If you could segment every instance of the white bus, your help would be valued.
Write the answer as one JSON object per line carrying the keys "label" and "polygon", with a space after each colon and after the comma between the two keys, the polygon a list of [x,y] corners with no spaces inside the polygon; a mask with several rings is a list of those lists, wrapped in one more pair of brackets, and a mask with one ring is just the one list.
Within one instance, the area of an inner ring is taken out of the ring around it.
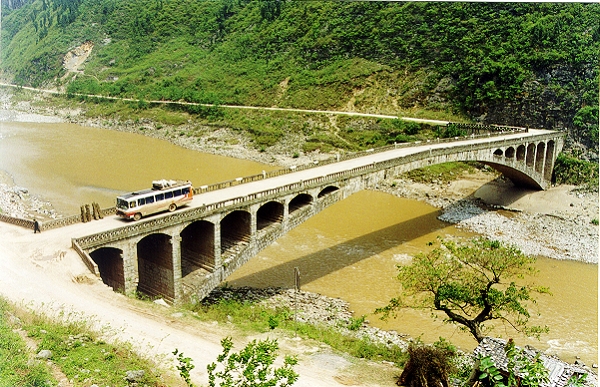
{"label": "white bus", "polygon": [[187,181],[159,180],[153,182],[151,189],[128,193],[117,197],[116,202],[116,214],[127,219],[131,219],[138,220],[145,216],[167,210],[171,212],[176,210],[177,208],[185,205],[192,201],[193,197],[193,188],[191,182]]}

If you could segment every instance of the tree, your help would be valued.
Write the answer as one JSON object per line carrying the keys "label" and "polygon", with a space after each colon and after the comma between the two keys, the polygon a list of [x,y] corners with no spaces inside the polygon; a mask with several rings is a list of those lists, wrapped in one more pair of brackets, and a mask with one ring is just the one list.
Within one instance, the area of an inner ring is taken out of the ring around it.
{"label": "tree", "polygon": [[548,331],[548,327],[528,326],[529,315],[528,303],[535,303],[531,293],[548,293],[548,289],[529,285],[519,285],[513,280],[536,273],[534,266],[535,258],[526,256],[519,250],[512,246],[482,238],[476,238],[466,242],[457,242],[440,239],[439,246],[429,252],[416,255],[410,265],[400,266],[398,277],[404,290],[399,297],[392,299],[388,305],[377,310],[385,319],[402,307],[419,307],[444,312],[446,322],[460,325],[471,333],[479,343],[484,338],[486,329],[485,323],[490,320],[502,320],[518,331],[535,336]]}
{"label": "tree", "polygon": [[232,339],[226,337],[221,342],[223,353],[218,356],[217,361],[221,364],[212,363],[207,366],[210,387],[233,387],[237,386],[252,387],[288,387],[295,383],[299,375],[292,369],[297,363],[297,358],[286,356],[281,368],[273,368],[273,364],[277,357],[278,344],[276,340],[253,341],[238,353],[231,353],[233,346]]}

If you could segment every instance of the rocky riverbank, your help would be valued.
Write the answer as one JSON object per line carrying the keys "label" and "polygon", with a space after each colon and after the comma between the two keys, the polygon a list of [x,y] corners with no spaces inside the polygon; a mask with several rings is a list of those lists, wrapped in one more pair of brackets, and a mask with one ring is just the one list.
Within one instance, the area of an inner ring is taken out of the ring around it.
{"label": "rocky riverbank", "polygon": [[50,203],[30,194],[27,188],[16,186],[11,176],[4,171],[0,171],[0,214],[17,218],[30,219],[36,218],[39,220],[53,219],[59,216]]}
{"label": "rocky riverbank", "polygon": [[486,237],[515,245],[526,254],[557,259],[567,259],[597,264],[599,257],[599,208],[598,193],[581,191],[576,186],[562,186],[552,187],[545,191],[533,191],[516,187],[509,181],[494,173],[479,170],[459,177],[453,182],[422,184],[403,178],[387,182],[378,188],[384,191],[402,197],[424,201],[443,210],[439,219]]}

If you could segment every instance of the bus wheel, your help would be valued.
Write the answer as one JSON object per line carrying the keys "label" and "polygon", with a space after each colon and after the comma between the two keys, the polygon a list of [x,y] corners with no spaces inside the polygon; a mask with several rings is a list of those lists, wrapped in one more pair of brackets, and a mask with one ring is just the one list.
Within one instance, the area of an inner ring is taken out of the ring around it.
{"label": "bus wheel", "polygon": [[133,221],[137,221],[140,220],[142,216],[141,213],[136,213],[133,218],[135,220]]}
{"label": "bus wheel", "polygon": [[177,208],[176,204],[172,203],[169,206],[168,210],[171,212],[175,211]]}

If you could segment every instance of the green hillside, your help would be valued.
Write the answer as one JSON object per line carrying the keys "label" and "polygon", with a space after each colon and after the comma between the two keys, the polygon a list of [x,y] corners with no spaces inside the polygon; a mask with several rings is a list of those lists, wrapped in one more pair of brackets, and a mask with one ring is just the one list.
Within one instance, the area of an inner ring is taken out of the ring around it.
{"label": "green hillside", "polygon": [[[598,69],[600,46],[600,5],[579,3],[522,3],[267,1],[231,0],[33,0],[9,9],[7,0],[3,0],[1,69],[3,78],[22,85],[67,87],[68,92],[128,97],[144,100],[169,100],[223,104],[343,110],[400,115],[418,115],[430,117],[460,117],[481,122],[568,130],[572,140],[597,148],[598,128]],[[89,41],[94,47],[80,74],[67,74],[62,64],[65,53]],[[190,111],[210,120],[206,111]]]}

